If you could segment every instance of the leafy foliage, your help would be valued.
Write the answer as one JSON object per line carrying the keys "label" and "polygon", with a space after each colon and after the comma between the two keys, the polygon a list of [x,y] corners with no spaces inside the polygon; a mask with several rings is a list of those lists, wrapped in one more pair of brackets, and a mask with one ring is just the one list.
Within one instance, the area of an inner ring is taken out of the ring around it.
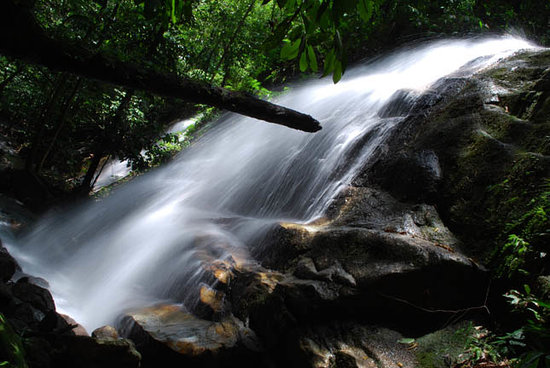
{"label": "leafy foliage", "polygon": [[8,323],[4,316],[0,312],[0,367],[17,368],[27,368],[28,366],[26,362],[22,343],[20,337],[16,334]]}

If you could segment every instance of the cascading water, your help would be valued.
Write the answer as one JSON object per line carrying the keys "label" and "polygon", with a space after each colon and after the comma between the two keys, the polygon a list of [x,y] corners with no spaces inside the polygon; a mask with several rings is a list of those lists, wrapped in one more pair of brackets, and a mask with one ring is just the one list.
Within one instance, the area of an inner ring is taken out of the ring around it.
{"label": "cascading water", "polygon": [[349,71],[337,86],[326,80],[311,81],[296,87],[275,102],[310,114],[322,122],[323,130],[315,134],[309,134],[235,115],[227,115],[212,129],[173,162],[120,188],[100,202],[86,204],[65,212],[47,215],[16,246],[10,245],[10,251],[20,262],[25,272],[48,279],[59,310],[72,316],[89,329],[110,323],[126,308],[149,305],[163,299],[192,302],[197,296],[197,287],[202,280],[203,262],[230,256],[246,258],[254,239],[267,225],[279,221],[308,222],[321,215],[339,190],[350,182],[357,169],[383,140],[388,130],[403,118],[380,118],[378,112],[396,91],[402,89],[424,90],[437,80],[467,64],[473,69],[482,67],[521,48],[532,47],[525,41],[509,37],[496,39],[467,41],[462,40],[442,41],[393,54]]}

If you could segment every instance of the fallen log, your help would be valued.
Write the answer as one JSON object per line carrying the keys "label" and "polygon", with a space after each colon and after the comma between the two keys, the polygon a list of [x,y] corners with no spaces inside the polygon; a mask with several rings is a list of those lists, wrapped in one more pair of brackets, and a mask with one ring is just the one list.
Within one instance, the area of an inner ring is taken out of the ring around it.
{"label": "fallen log", "polygon": [[68,72],[120,86],[147,91],[159,95],[178,98],[191,102],[213,106],[269,122],[308,132],[314,132],[321,129],[319,122],[311,116],[255,97],[246,93],[233,91],[150,69],[107,57],[99,53],[92,53],[86,50],[49,37],[36,21],[30,10],[20,5],[16,5],[15,0],[2,0],[0,7],[0,53],[7,55],[35,64],[42,65],[52,70]]}

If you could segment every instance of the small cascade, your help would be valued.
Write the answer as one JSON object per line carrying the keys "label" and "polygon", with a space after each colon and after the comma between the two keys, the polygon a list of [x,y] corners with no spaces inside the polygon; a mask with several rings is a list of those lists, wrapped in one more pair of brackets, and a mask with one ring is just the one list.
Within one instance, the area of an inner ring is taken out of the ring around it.
{"label": "small cascade", "polygon": [[321,216],[337,193],[348,184],[378,146],[383,143],[388,132],[397,126],[405,117],[383,112],[389,101],[403,90],[421,93],[439,79],[453,73],[472,73],[519,49],[531,47],[526,41],[510,37],[487,39],[441,41],[399,51],[348,71],[342,81],[336,85],[326,79],[310,81],[298,84],[274,102],[312,115],[322,123],[323,130],[313,135],[228,113],[206,134],[171,163],[120,187],[104,200],[44,216],[29,233],[9,248],[27,273],[42,277],[49,281],[59,310],[72,316],[90,331],[99,326],[110,323],[125,309],[150,305],[159,301],[169,301],[192,306],[206,283],[213,282],[208,265],[214,262],[240,263],[253,262],[250,256],[263,229],[275,222],[308,223]]}

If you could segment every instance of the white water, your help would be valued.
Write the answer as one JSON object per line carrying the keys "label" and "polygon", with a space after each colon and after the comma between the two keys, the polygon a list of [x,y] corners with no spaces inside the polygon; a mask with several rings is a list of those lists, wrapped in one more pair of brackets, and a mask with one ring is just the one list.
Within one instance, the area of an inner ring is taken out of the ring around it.
{"label": "white water", "polygon": [[62,213],[45,216],[17,247],[11,246],[10,250],[18,259],[27,273],[43,277],[49,281],[59,310],[72,316],[90,330],[113,321],[125,308],[148,305],[162,298],[190,302],[197,298],[197,287],[203,276],[201,265],[205,260],[228,257],[230,253],[246,256],[248,248],[267,225],[279,220],[306,222],[320,216],[341,187],[349,183],[358,167],[383,140],[387,131],[400,122],[400,118],[379,119],[377,112],[395,91],[402,89],[424,90],[437,80],[466,64],[481,68],[518,49],[531,47],[527,42],[509,37],[487,40],[438,42],[397,53],[349,71],[339,84],[334,85],[328,80],[317,80],[296,87],[276,102],[312,115],[322,123],[323,130],[315,134],[309,134],[235,115],[228,115],[213,129],[171,164],[121,187],[108,198],[98,203],[85,205]]}

